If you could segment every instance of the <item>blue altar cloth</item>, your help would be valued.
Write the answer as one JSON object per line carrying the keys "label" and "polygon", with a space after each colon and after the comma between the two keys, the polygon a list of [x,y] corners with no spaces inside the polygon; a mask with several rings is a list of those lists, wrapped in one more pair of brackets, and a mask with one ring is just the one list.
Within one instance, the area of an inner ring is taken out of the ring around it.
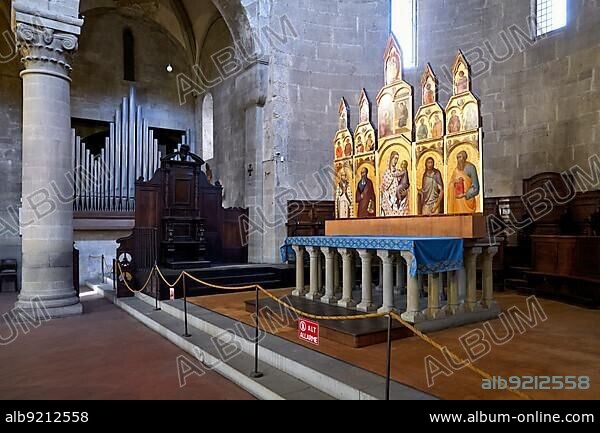
{"label": "blue altar cloth", "polygon": [[411,265],[411,275],[426,274],[459,270],[464,267],[463,254],[464,243],[462,238],[426,237],[378,237],[328,236],[323,237],[289,237],[281,248],[282,261],[287,263],[290,252],[289,248],[295,245],[321,247],[400,251],[411,252],[415,258]]}

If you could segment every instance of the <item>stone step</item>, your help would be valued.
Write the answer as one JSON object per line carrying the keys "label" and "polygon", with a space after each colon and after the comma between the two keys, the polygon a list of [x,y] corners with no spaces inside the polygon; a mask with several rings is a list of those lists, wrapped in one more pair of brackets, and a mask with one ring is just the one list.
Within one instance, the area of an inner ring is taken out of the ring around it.
{"label": "stone step", "polygon": [[[137,297],[115,301],[120,307],[145,325],[190,354],[186,361],[200,368],[217,372],[260,399],[277,400],[333,400],[334,398],[305,383],[291,375],[264,364],[259,365],[259,370],[265,376],[256,379],[249,377],[254,367],[254,357],[242,352],[237,353],[233,356],[224,360],[221,352],[226,352],[234,346],[227,346],[223,343],[215,344],[215,338],[193,326],[188,326],[189,338],[183,336],[184,331],[183,322],[164,311],[155,311],[153,306]],[[112,290],[105,290],[106,296],[112,296]]]}
{"label": "stone step", "polygon": [[[301,399],[310,394],[324,398],[331,398],[349,400],[370,400],[383,399],[385,392],[385,378],[365,370],[288,340],[267,333],[262,335],[259,353],[261,369],[265,374],[265,378],[259,379],[258,383],[269,383],[266,373],[274,375],[285,374],[311,387],[296,393],[297,385],[292,389],[280,392],[279,396],[292,399]],[[188,303],[188,322],[194,329],[193,333],[201,332],[212,337],[226,338],[227,342],[238,345],[249,358],[243,358],[240,375],[249,373],[248,368],[252,369],[254,357],[254,328],[225,316],[192,304]],[[180,336],[183,331],[183,300],[179,300],[161,302],[161,313],[170,315],[173,322],[169,321],[175,328],[171,333],[177,336],[176,341],[184,345],[188,341]],[[434,396],[392,380],[390,391],[390,398],[396,400],[436,400]],[[134,299],[130,298],[115,301],[121,308],[132,310],[130,303],[136,301],[135,305],[139,306],[139,302],[147,303],[145,311],[152,315],[155,299],[139,293]],[[110,297],[115,292],[109,291],[104,295]],[[163,332],[155,328],[161,325],[152,325],[157,332]],[[146,320],[142,314],[139,320]],[[380,361],[385,365],[385,357]],[[391,362],[401,362],[400,358]],[[97,291],[104,290],[98,286]]]}

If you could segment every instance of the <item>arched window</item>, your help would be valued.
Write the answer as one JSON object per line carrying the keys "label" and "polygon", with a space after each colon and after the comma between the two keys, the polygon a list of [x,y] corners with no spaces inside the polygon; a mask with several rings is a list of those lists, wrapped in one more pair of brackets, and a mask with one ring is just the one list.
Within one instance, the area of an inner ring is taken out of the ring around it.
{"label": "arched window", "polygon": [[135,45],[133,33],[130,28],[126,28],[123,32],[123,60],[124,76],[124,80],[129,81],[135,81]]}
{"label": "arched window", "polygon": [[206,162],[214,158],[214,106],[212,94],[208,93],[203,97],[202,108],[202,157]]}

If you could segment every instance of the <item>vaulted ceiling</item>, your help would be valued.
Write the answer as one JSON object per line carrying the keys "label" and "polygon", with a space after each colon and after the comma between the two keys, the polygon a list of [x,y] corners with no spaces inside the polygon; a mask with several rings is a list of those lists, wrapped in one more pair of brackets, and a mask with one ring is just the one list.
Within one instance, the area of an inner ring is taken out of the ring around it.
{"label": "vaulted ceiling", "polygon": [[82,15],[98,9],[119,9],[122,13],[155,21],[171,34],[173,38],[179,42],[189,55],[191,61],[196,63],[200,56],[208,31],[215,22],[223,18],[211,0],[81,0],[80,10]]}

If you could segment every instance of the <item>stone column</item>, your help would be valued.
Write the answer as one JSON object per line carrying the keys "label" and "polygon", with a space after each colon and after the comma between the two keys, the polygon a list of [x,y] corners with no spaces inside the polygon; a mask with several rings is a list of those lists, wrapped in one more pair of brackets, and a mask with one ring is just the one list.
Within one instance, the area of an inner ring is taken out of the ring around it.
{"label": "stone column", "polygon": [[340,278],[340,257],[338,253],[337,255],[337,251],[335,252],[334,253],[334,293],[337,297],[340,293],[341,295],[342,290]]}
{"label": "stone column", "polygon": [[317,247],[306,247],[307,252],[309,253],[310,259],[310,287],[309,292],[305,296],[306,298],[314,301],[320,299],[318,286],[319,280],[318,276],[319,274],[318,266],[319,268],[319,261],[320,249]]}
{"label": "stone column", "polygon": [[382,273],[380,277],[383,293],[383,306],[377,311],[381,313],[387,313],[394,310],[393,276],[393,266],[394,258],[391,252],[387,250],[379,250],[378,255],[381,260],[382,266]]}
{"label": "stone column", "polygon": [[447,273],[448,277],[448,297],[447,304],[445,310],[448,315],[452,315],[457,314],[461,312],[458,294],[458,271],[451,271]]}
{"label": "stone column", "polygon": [[376,307],[373,303],[372,294],[372,271],[371,267],[372,263],[372,253],[367,250],[358,250],[361,259],[362,267],[362,298],[361,302],[357,307],[358,311],[368,312],[372,312],[376,311]]}
{"label": "stone column", "polygon": [[22,284],[17,306],[25,310],[37,310],[43,305],[51,318],[81,314],[83,309],[74,287],[73,274],[73,193],[72,174],[74,160],[71,133],[70,80],[70,55],[78,48],[78,38],[83,21],[78,18],[77,1],[62,5],[45,2],[13,1],[13,16],[12,23],[16,36],[17,48],[22,55],[25,68],[21,73],[23,84],[22,196]]}
{"label": "stone column", "polygon": [[343,290],[342,299],[338,302],[338,306],[346,308],[354,308],[356,305],[352,297],[353,285],[354,283],[352,279],[352,262],[353,250],[347,249],[337,249],[342,258],[343,264]]}
{"label": "stone column", "polygon": [[298,246],[294,245],[292,247],[295,252],[296,256],[296,289],[292,293],[293,296],[304,296],[306,293],[305,287],[304,266],[304,252],[305,250],[303,246]]}
{"label": "stone column", "polygon": [[323,255],[319,253],[318,258],[318,288],[317,292],[320,294],[323,293],[324,284],[323,271]]}
{"label": "stone column", "polygon": [[395,271],[396,269],[396,285],[394,291],[398,294],[403,293],[406,285],[406,280],[405,276],[406,266],[400,254],[396,255]]}
{"label": "stone column", "polygon": [[406,262],[407,266],[407,311],[402,314],[402,318],[408,322],[413,323],[417,323],[423,321],[425,318],[420,309],[420,289],[417,276],[411,275],[410,269],[415,258],[413,254],[409,252],[402,252],[402,256]]}
{"label": "stone column", "polygon": [[361,286],[359,282],[357,282],[357,253],[352,250],[351,257],[351,270],[352,286],[352,290],[360,290]]}
{"label": "stone column", "polygon": [[466,295],[465,306],[467,310],[473,312],[479,310],[479,305],[477,301],[477,258],[482,252],[482,248],[478,247],[473,248],[466,248],[465,253],[466,279]]}
{"label": "stone column", "polygon": [[382,260],[378,260],[378,283],[375,289],[378,293],[383,291],[383,279],[384,271],[383,269],[384,265]]}
{"label": "stone column", "polygon": [[486,247],[482,260],[483,297],[482,304],[485,308],[491,309],[497,306],[494,299],[493,276],[493,261],[494,257],[498,252],[498,247]]}
{"label": "stone column", "polygon": [[321,298],[321,302],[326,304],[337,305],[337,300],[334,291],[334,278],[335,256],[335,249],[327,247],[323,247],[322,251],[325,257],[325,295]]}
{"label": "stone column", "polygon": [[440,297],[441,287],[442,281],[440,273],[436,273],[429,275],[428,300],[428,307],[426,311],[428,319],[439,319],[445,317],[445,313],[441,310],[440,301]]}

